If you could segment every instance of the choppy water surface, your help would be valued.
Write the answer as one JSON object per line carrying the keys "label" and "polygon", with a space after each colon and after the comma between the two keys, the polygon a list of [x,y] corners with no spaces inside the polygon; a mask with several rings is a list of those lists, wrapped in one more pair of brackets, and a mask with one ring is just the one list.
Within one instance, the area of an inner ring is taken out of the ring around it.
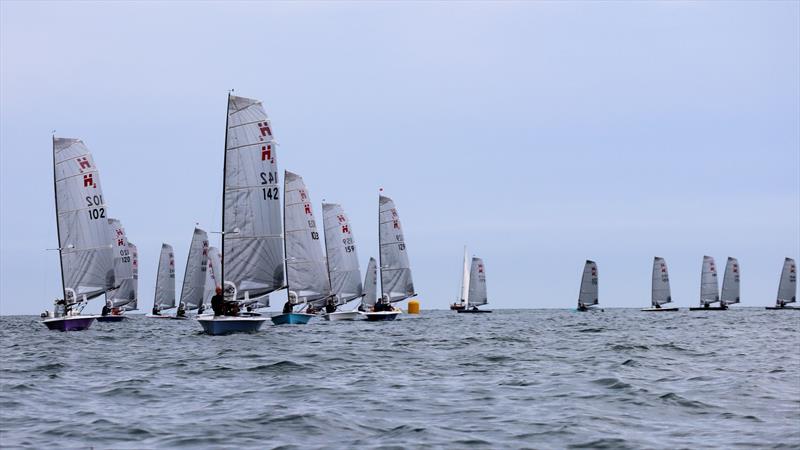
{"label": "choppy water surface", "polygon": [[266,326],[257,335],[204,336],[195,321],[167,321],[135,317],[123,324],[95,324],[89,332],[51,333],[33,317],[0,318],[0,446],[129,448],[176,447],[403,447],[669,448],[692,447],[800,447],[800,312],[737,308],[726,312],[643,313],[635,310],[607,310],[601,314],[551,310],[498,311],[482,315],[461,315],[448,311],[425,312],[419,317],[384,323],[313,322],[306,326]]}

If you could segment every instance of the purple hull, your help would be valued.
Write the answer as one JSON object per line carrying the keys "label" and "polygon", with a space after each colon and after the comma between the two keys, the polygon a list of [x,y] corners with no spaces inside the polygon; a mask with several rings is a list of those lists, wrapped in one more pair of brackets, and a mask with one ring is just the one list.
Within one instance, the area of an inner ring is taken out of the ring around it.
{"label": "purple hull", "polygon": [[95,316],[73,316],[71,317],[65,317],[48,319],[41,321],[47,326],[49,330],[66,331],[79,331],[88,329],[95,320]]}

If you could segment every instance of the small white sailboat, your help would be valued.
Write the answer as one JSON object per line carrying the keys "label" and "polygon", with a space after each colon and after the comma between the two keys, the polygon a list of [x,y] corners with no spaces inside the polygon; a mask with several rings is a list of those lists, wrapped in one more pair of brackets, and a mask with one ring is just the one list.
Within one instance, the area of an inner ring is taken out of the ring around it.
{"label": "small white sailboat", "polygon": [[197,310],[203,302],[205,290],[209,243],[206,231],[195,227],[187,259],[180,297],[176,314],[173,318],[178,319],[187,319],[187,313],[193,310]]}
{"label": "small white sailboat", "polygon": [[468,278],[468,289],[465,300],[465,308],[456,311],[459,313],[491,313],[491,310],[483,310],[477,308],[488,303],[485,271],[485,267],[482,259],[474,256],[471,261],[471,265]]}
{"label": "small white sailboat", "polygon": [[796,292],[797,281],[796,266],[794,259],[786,257],[781,274],[775,307],[766,307],[767,310],[800,310],[800,308],[788,306],[788,305],[797,301]]}
{"label": "small white sailboat", "polygon": [[[334,296],[336,310],[324,313],[323,318],[331,321],[354,320],[360,317],[358,310],[337,310],[353,300],[363,297],[363,289],[355,239],[347,216],[340,204],[323,203],[323,218],[327,268],[331,291]],[[326,305],[326,309],[330,306]]]}
{"label": "small white sailboat", "polygon": [[716,306],[711,305],[720,301],[716,267],[713,257],[705,255],[703,259],[701,278],[700,307],[690,307],[689,311],[707,310],[705,311],[716,310],[724,310],[728,308],[724,305]]}
{"label": "small white sailboat", "polygon": [[152,310],[152,314],[145,316],[151,318],[170,318],[170,315],[162,314],[165,311],[176,307],[175,282],[174,252],[171,245],[163,243],[160,253],[157,271],[154,299],[154,305]]}
{"label": "small white sailboat", "polygon": [[594,306],[599,304],[598,289],[598,274],[597,265],[594,261],[586,260],[581,281],[579,294],[577,311],[590,311],[603,310],[598,308],[593,308]]}
{"label": "small white sailboat", "polygon": [[363,313],[367,320],[374,321],[395,320],[402,311],[390,305],[416,296],[404,237],[398,213],[394,203],[392,199],[379,194],[379,266],[381,285],[381,299],[373,306],[373,310]]}
{"label": "small white sailboat", "polygon": [[[279,189],[277,185],[277,170],[274,139],[271,124],[260,101],[247,98],[228,95],[223,177],[222,238],[220,277],[226,301],[247,305],[257,301],[259,305],[268,305],[268,294],[283,287],[284,267],[282,252],[283,243],[280,215]],[[267,318],[238,314],[227,308],[227,316],[224,311],[215,311],[214,316],[200,315],[197,319],[206,334],[217,335],[238,332],[254,332],[259,330]]]}
{"label": "small white sailboat", "polygon": [[136,301],[136,280],[133,271],[133,255],[122,224],[118,219],[109,218],[108,221],[110,237],[113,254],[113,264],[116,287],[107,291],[105,295],[106,302],[102,310],[101,316],[95,319],[99,322],[119,322],[125,319],[123,312],[127,306]]}
{"label": "small white sailboat", "polygon": [[640,309],[641,311],[656,312],[672,312],[680,310],[676,307],[667,307],[663,306],[672,302],[670,285],[668,272],[666,263],[663,257],[654,257],[652,272],[651,303],[652,307]]}
{"label": "small white sailboat", "polygon": [[113,251],[108,238],[107,209],[100,186],[99,173],[88,149],[81,140],[53,137],[53,156],[55,203],[63,298],[56,300],[54,313],[44,312],[42,323],[51,330],[68,331],[88,329],[97,316],[79,314],[89,300],[101,296],[107,291],[116,287],[113,263]]}
{"label": "small white sailboat", "polygon": [[726,308],[730,305],[740,303],[740,269],[738,261],[736,258],[728,257],[725,272],[723,279],[720,301],[722,307]]}

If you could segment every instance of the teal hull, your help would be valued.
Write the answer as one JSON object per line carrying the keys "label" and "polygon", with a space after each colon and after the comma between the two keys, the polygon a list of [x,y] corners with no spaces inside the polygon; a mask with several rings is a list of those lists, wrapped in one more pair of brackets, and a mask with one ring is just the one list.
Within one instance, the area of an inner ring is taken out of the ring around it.
{"label": "teal hull", "polygon": [[312,317],[315,317],[311,314],[297,313],[289,313],[287,314],[282,314],[271,317],[272,322],[276,325],[297,324],[307,324]]}

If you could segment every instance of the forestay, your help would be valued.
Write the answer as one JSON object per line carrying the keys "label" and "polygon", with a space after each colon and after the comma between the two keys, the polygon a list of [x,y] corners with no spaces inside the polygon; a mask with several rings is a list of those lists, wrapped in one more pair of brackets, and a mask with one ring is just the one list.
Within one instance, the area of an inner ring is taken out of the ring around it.
{"label": "forestay", "polygon": [[355,240],[352,231],[348,218],[341,206],[337,204],[323,203],[323,216],[327,261],[332,293],[336,296],[338,305],[346,303],[356,298],[361,297],[363,289]]}
{"label": "forestay", "polygon": [[228,102],[224,182],[222,255],[223,260],[221,281],[236,285],[238,299],[242,299],[247,291],[251,299],[282,288],[284,276],[283,244],[275,144],[270,123],[260,101],[230,95]]}
{"label": "forestay", "polygon": [[716,269],[713,257],[708,256],[704,256],[703,261],[701,279],[700,305],[715,303],[719,301],[719,295]]}
{"label": "forestay", "polygon": [[722,288],[720,297],[722,304],[735,304],[740,302],[740,272],[738,262],[736,258],[729,257],[727,260],[725,272],[723,279]]}
{"label": "forestay", "polygon": [[325,259],[322,252],[322,244],[317,229],[311,201],[302,177],[286,170],[284,181],[285,187],[285,208],[284,212],[287,277],[288,289],[297,294],[296,304],[301,303],[314,302],[321,303],[331,295]]}
{"label": "forestay", "polygon": [[129,241],[128,244],[129,250],[132,260],[132,280],[133,300],[124,306],[124,311],[132,311],[138,309],[138,273],[139,269],[138,262],[138,249],[135,244]]}
{"label": "forestay", "polygon": [[579,304],[586,306],[595,305],[599,303],[598,296],[598,275],[597,264],[593,261],[587,260],[584,267],[579,294]]}
{"label": "forestay", "polygon": [[482,259],[474,256],[471,261],[471,266],[470,270],[468,300],[466,307],[477,306],[483,305],[488,303],[487,296],[486,280],[485,271],[485,267]]}
{"label": "forestay", "polygon": [[377,267],[376,260],[371,257],[368,263],[363,286],[364,291],[364,295],[362,298],[362,305],[364,309],[368,311],[371,310],[376,303],[377,295]]}
{"label": "forestay", "polygon": [[654,258],[652,273],[651,300],[652,306],[657,307],[671,302],[671,292],[667,266],[664,258],[658,257]]}
{"label": "forestay", "polygon": [[154,302],[155,307],[160,310],[165,309],[169,309],[175,307],[175,280],[174,253],[171,245],[163,243],[160,254],[157,273]]}
{"label": "forestay", "polygon": [[106,296],[112,307],[122,307],[134,301],[136,297],[133,274],[132,257],[125,232],[121,223],[118,219],[108,218],[109,232],[109,238],[111,242],[113,255],[114,273],[116,288],[107,291]]}
{"label": "forestay", "polygon": [[114,277],[113,252],[109,239],[106,205],[103,198],[98,171],[92,157],[84,143],[78,139],[58,138],[53,137],[54,173],[56,208],[60,254],[65,295],[72,290],[77,295],[77,299],[70,297],[71,301],[81,300],[84,296],[89,299],[99,296],[115,286]]}
{"label": "forestay", "polygon": [[392,199],[381,195],[379,199],[379,253],[380,257],[381,297],[387,296],[391,302],[398,302],[415,295],[411,271],[402,229],[398,214]]}
{"label": "forestay", "polygon": [[211,298],[215,295],[217,287],[221,288],[221,284],[217,281],[220,277],[221,263],[221,257],[217,248],[212,246],[208,251],[208,261],[206,275],[206,279],[204,288],[203,305],[210,308],[211,302]]}
{"label": "forestay", "polygon": [[197,309],[203,300],[204,290],[206,279],[208,247],[209,246],[207,234],[203,229],[195,228],[188,255],[180,298],[180,302],[186,310]]}
{"label": "forestay", "polygon": [[790,258],[786,258],[783,267],[779,284],[777,299],[777,304],[784,303],[791,303],[796,302],[796,284],[797,278],[795,261]]}

